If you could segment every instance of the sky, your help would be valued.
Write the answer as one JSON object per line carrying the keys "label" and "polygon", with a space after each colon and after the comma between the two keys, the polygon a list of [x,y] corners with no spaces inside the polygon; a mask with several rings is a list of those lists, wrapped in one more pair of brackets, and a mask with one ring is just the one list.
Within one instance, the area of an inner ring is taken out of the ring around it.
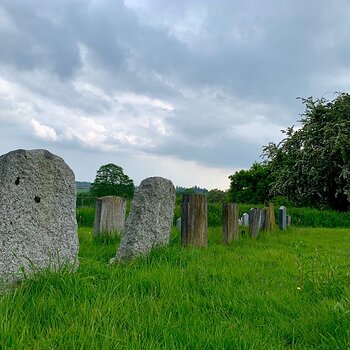
{"label": "sky", "polygon": [[80,181],[93,181],[99,166],[109,163],[118,164],[137,186],[143,178],[160,176],[171,179],[176,186],[228,189],[230,184],[228,176],[241,169],[249,169],[253,162],[261,161],[262,147],[270,142],[279,142],[283,137],[281,130],[297,124],[305,108],[298,97],[335,98],[334,92],[350,92],[350,2],[346,0],[264,0],[59,0],[0,0],[0,155],[12,150],[44,148],[64,158]]}

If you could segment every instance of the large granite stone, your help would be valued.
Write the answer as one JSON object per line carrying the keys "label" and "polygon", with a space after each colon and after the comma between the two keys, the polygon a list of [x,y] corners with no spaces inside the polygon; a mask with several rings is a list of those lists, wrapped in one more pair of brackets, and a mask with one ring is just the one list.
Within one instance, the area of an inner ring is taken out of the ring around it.
{"label": "large granite stone", "polygon": [[76,217],[76,201],[75,178],[73,172],[63,159],[45,150],[16,150],[0,156],[0,286],[22,279],[24,274],[29,275],[39,270],[48,268],[55,270],[67,265],[77,264],[78,241]]}
{"label": "large granite stone", "polygon": [[124,234],[116,256],[111,262],[128,260],[134,257],[149,253],[155,247],[165,245],[169,243],[175,204],[175,189],[171,181],[160,177],[151,177],[142,181],[134,196],[130,213],[127,219]]}

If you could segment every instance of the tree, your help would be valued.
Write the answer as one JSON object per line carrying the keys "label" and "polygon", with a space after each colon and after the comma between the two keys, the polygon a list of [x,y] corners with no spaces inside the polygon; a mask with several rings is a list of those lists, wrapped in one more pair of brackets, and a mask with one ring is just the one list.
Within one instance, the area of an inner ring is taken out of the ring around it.
{"label": "tree", "polygon": [[271,172],[271,190],[274,195],[287,196],[290,200],[299,205],[318,206],[328,206],[334,209],[342,211],[348,210],[350,199],[350,94],[340,93],[332,102],[322,98],[315,100],[311,97],[301,101],[305,106],[305,112],[302,116],[300,128],[296,129],[292,126],[282,131],[286,136],[279,144],[271,143],[264,147],[264,155]]}
{"label": "tree", "polygon": [[123,169],[119,166],[109,163],[111,164],[102,165],[97,172],[95,180],[92,184],[91,188],[91,192],[94,196],[99,197],[109,195],[113,195],[122,197],[127,198],[132,198],[134,193],[134,189],[135,189],[133,181],[128,176],[124,174]]}
{"label": "tree", "polygon": [[269,181],[270,170],[268,165],[255,162],[249,170],[241,170],[228,177],[231,181],[229,193],[229,197],[230,201],[238,203],[246,203],[257,204],[262,203],[269,199],[269,195],[270,179]]}
{"label": "tree", "polygon": [[209,190],[207,194],[207,199],[208,203],[226,203],[229,201],[228,196],[228,192],[217,189],[211,189],[213,190]]}

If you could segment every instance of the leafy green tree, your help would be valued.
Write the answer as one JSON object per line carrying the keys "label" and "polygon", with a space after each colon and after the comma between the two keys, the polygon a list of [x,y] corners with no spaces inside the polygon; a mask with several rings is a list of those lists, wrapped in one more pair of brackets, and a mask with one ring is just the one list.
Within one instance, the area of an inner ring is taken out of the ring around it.
{"label": "leafy green tree", "polygon": [[111,164],[102,165],[97,172],[95,180],[92,184],[91,188],[91,192],[94,196],[99,197],[109,195],[113,195],[122,197],[127,198],[132,198],[135,190],[133,180],[128,177],[123,171],[122,167],[109,163]]}
{"label": "leafy green tree", "polygon": [[270,171],[268,165],[255,162],[249,170],[241,170],[228,177],[231,181],[229,193],[229,197],[230,201],[238,203],[248,203],[255,204],[264,203],[264,201],[268,200],[270,196],[269,197],[270,178],[269,180]]}
{"label": "leafy green tree", "polygon": [[211,189],[207,194],[207,199],[208,203],[226,203],[229,201],[228,192],[217,189]]}
{"label": "leafy green tree", "polygon": [[322,98],[314,100],[312,97],[302,100],[306,108],[301,120],[301,127],[297,129],[292,126],[283,131],[286,137],[278,144],[270,143],[264,147],[264,155],[271,171],[271,189],[273,194],[285,196],[298,205],[317,206],[328,206],[336,210],[345,211],[349,209],[350,194],[350,94],[340,93],[332,102]]}

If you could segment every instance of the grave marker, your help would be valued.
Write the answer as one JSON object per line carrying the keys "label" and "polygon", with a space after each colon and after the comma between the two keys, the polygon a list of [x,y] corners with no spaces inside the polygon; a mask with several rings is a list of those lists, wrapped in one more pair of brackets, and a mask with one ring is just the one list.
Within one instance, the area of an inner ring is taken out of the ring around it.
{"label": "grave marker", "polygon": [[76,215],[76,193],[74,173],[62,159],[46,150],[39,149],[37,150],[17,150],[0,156],[0,282],[7,284],[24,278],[24,274],[30,275],[35,272],[48,268],[55,271],[67,265],[72,267],[77,266],[78,241]]}
{"label": "grave marker", "polygon": [[128,260],[141,255],[147,254],[155,247],[165,245],[169,243],[175,204],[175,189],[171,181],[160,177],[151,177],[142,181],[140,185],[135,193],[130,212],[126,222],[124,234],[115,258],[111,260],[111,262]]}
{"label": "grave marker", "polygon": [[231,203],[226,203],[228,204],[223,204],[222,212],[223,216],[223,242],[226,244],[230,243],[233,239],[237,240],[239,238],[238,225],[238,208],[237,204]]}
{"label": "grave marker", "polygon": [[287,224],[287,210],[285,206],[280,206],[279,209],[279,215],[278,219],[279,227],[281,230],[286,230]]}
{"label": "grave marker", "polygon": [[259,231],[260,213],[261,210],[257,208],[251,208],[249,212],[249,233],[250,237],[255,238],[257,237]]}
{"label": "grave marker", "polygon": [[207,247],[208,243],[207,215],[207,199],[205,195],[197,194],[183,194],[181,210],[181,241],[183,245],[187,246],[187,245]]}
{"label": "grave marker", "polygon": [[103,235],[112,235],[118,233],[122,233],[125,227],[126,205],[126,199],[121,197],[113,196],[105,196],[103,197],[97,198],[96,203],[95,209],[94,228],[94,236]]}

